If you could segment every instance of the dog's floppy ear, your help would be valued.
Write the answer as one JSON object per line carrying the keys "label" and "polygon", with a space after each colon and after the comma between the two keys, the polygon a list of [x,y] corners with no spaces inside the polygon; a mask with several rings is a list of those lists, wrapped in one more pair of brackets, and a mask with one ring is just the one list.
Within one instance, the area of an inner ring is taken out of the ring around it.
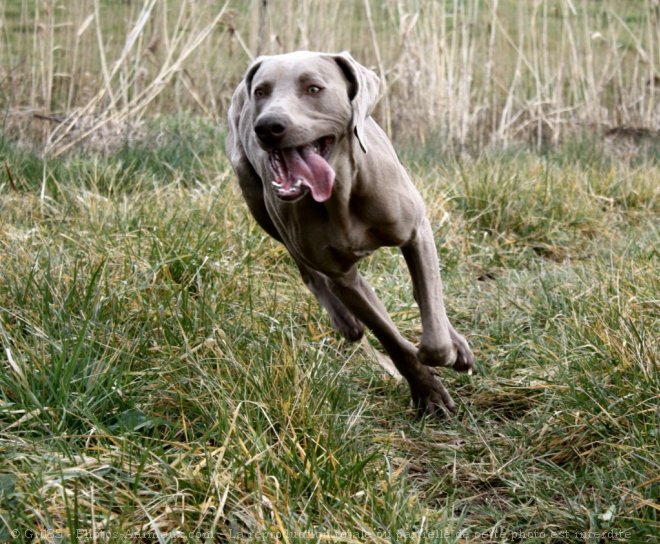
{"label": "dog's floppy ear", "polygon": [[241,115],[246,103],[248,95],[244,80],[241,81],[233,94],[228,112],[228,131],[225,146],[226,153],[232,165],[236,165],[243,161],[247,160],[244,149],[240,140],[239,125]]}
{"label": "dog's floppy ear", "polygon": [[244,76],[243,81],[245,83],[248,95],[251,93],[251,89],[252,81],[256,73],[261,65],[269,56],[259,56],[250,66],[246,72]]}
{"label": "dog's floppy ear", "polygon": [[226,142],[226,152],[232,164],[236,165],[243,161],[247,161],[244,149],[239,134],[239,124],[243,111],[248,105],[252,81],[259,67],[265,59],[265,57],[258,57],[250,66],[233,94],[228,113],[228,136]]}
{"label": "dog's floppy ear", "polygon": [[364,123],[374,109],[379,97],[380,79],[376,74],[359,63],[346,51],[332,56],[344,73],[349,82],[349,97],[351,101],[352,113],[352,130],[365,154],[367,149],[364,137]]}

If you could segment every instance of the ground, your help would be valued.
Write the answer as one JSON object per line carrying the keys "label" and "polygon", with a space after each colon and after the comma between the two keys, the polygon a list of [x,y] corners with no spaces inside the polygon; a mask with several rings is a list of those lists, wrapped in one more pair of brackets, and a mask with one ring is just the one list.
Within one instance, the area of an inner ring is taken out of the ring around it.
{"label": "ground", "polygon": [[[520,149],[457,157],[418,150],[401,153],[427,203],[439,249],[449,316],[474,346],[479,371],[471,376],[442,373],[459,407],[455,418],[415,420],[407,387],[390,379],[362,347],[342,343],[313,297],[306,292],[289,257],[250,219],[222,150],[223,129],[180,117],[159,124],[159,136],[108,155],[69,154],[47,161],[0,141],[4,164],[0,179],[0,344],[0,454],[0,538],[52,540],[62,533],[72,541],[255,542],[568,542],[653,542],[659,530],[658,381],[658,228],[660,167],[656,154],[612,159],[606,147],[586,137],[542,153]],[[382,250],[361,267],[407,337],[419,339],[420,323],[404,261],[396,250]]]}

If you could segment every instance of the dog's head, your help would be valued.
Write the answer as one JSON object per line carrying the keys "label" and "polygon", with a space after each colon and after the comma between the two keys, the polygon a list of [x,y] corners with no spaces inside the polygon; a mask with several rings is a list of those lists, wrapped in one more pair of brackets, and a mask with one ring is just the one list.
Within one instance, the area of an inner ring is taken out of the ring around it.
{"label": "dog's head", "polygon": [[356,138],[362,150],[367,151],[363,128],[364,122],[374,108],[378,98],[379,80],[375,73],[356,62],[348,53],[333,54],[304,52],[295,52],[290,54],[259,57],[249,68],[243,80],[246,113],[251,123],[254,137],[261,148],[267,152],[273,177],[272,183],[276,196],[286,200],[295,200],[310,191],[315,201],[322,202],[330,198],[334,181],[334,171],[330,165],[332,155],[337,142],[343,138]]}

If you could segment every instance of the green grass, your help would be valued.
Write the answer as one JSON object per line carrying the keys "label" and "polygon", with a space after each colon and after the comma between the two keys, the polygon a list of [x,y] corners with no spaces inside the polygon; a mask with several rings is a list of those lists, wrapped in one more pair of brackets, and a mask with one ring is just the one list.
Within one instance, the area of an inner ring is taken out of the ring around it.
{"label": "green grass", "polygon": [[[71,542],[113,541],[212,542],[275,542],[280,531],[284,542],[534,542],[599,541],[653,542],[660,528],[658,430],[659,242],[658,162],[611,162],[578,146],[541,156],[522,151],[493,153],[480,158],[431,160],[409,154],[407,160],[435,224],[449,315],[475,346],[480,372],[471,377],[444,373],[460,409],[452,420],[414,420],[407,387],[389,380],[363,349],[340,342],[315,300],[306,291],[285,251],[265,236],[248,215],[223,152],[220,131],[178,118],[152,128],[160,137],[108,157],[74,156],[47,162],[2,142],[0,184],[0,541],[59,534]],[[421,329],[403,260],[395,250],[382,250],[362,266],[405,334],[416,341]]]}

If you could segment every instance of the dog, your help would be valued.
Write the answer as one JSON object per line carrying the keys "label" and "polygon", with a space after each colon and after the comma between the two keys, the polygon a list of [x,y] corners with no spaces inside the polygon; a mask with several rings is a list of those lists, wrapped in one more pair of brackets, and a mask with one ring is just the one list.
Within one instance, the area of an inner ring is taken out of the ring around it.
{"label": "dog", "polygon": [[[473,371],[474,357],[467,340],[454,329],[446,315],[434,236],[421,197],[398,159],[390,140],[371,116],[379,95],[380,79],[346,52],[335,54],[301,51],[287,54],[259,57],[251,64],[234,93],[228,113],[227,155],[238,179],[242,194],[255,221],[271,236],[283,244],[295,262],[305,284],[327,311],[336,330],[349,341],[359,341],[366,326],[372,331],[410,386],[412,401],[419,414],[455,413],[455,403],[432,367],[450,367],[457,371]],[[358,272],[357,262],[383,245],[400,247],[412,278],[414,296],[420,310],[423,331],[419,348],[401,335],[372,288]]]}

